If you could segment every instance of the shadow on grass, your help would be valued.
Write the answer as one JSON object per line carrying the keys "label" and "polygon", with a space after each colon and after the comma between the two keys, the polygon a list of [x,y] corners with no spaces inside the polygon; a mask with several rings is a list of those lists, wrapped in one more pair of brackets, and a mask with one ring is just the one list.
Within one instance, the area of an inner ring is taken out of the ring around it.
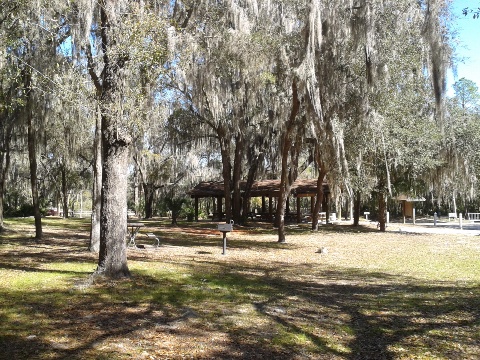
{"label": "shadow on grass", "polygon": [[[130,359],[145,353],[154,358],[171,358],[246,359],[250,358],[281,359],[356,359],[435,358],[475,358],[480,351],[479,337],[480,331],[480,289],[478,284],[427,283],[417,279],[376,272],[277,262],[262,265],[251,262],[204,260],[163,261],[161,255],[150,259],[139,257],[148,270],[133,262],[131,267],[134,277],[116,282],[100,279],[88,288],[73,287],[79,276],[86,277],[84,272],[57,266],[44,268],[42,264],[73,264],[92,261],[95,257],[84,250],[84,239],[73,243],[67,234],[38,244],[24,243],[20,240],[9,248],[0,247],[0,270],[8,277],[32,274],[34,286],[20,289],[4,286],[0,279],[0,359],[34,358],[39,359]],[[218,238],[197,237],[185,236],[163,240],[176,245],[201,247],[220,244]],[[260,242],[239,241],[233,246],[267,246]],[[41,273],[51,276],[45,284],[34,283]],[[191,355],[198,344],[204,344],[207,352]],[[56,276],[71,285],[55,287]]]}
{"label": "shadow on grass", "polygon": [[[179,221],[177,225],[172,225],[169,219],[165,218],[154,218],[139,221],[151,228],[155,228],[158,230],[167,232],[172,231],[178,231],[205,232],[209,233],[213,231],[217,232],[217,225],[224,222],[219,221],[201,220],[197,222]],[[350,224],[320,224],[318,228],[318,232],[351,233],[365,233],[380,232],[375,227],[362,225],[354,226]],[[278,231],[271,222],[255,221],[250,221],[243,225],[234,224],[234,231],[246,231],[251,234],[260,235],[276,235]],[[307,233],[312,231],[310,223],[287,223],[286,228],[287,234]]]}
{"label": "shadow on grass", "polygon": [[[252,276],[225,274],[209,280],[221,288],[233,288],[241,286],[243,294],[253,294],[266,300],[253,303],[256,311],[284,330],[272,342],[283,345],[283,351],[288,351],[291,357],[307,353],[313,356],[352,359],[394,359],[406,354],[409,359],[423,356],[427,353],[432,357],[461,358],[473,358],[479,351],[478,335],[480,328],[479,306],[480,302],[478,286],[462,288],[449,285],[418,284],[418,280],[346,269],[343,271],[331,271],[322,275],[324,282],[286,279],[269,272],[262,276]],[[264,329],[257,334],[249,330],[249,342],[254,342],[255,337],[265,333]],[[235,271],[253,273],[255,268],[235,267]],[[298,268],[289,269],[293,272],[300,273]],[[304,274],[311,270],[306,266]],[[291,338],[299,337],[303,342]]]}
{"label": "shadow on grass", "polygon": [[[175,246],[194,248],[200,248],[205,247],[209,248],[214,247],[222,248],[223,244],[222,234],[216,236],[207,238],[203,237],[196,237],[192,236],[184,237],[163,236],[161,239],[161,244]],[[240,249],[255,249],[259,251],[269,249],[295,249],[296,245],[289,243],[280,243],[272,241],[251,241],[247,240],[233,239],[227,236],[227,250]]]}
{"label": "shadow on grass", "polygon": [[[143,351],[152,351],[156,341],[162,341],[162,337],[178,337],[178,342],[196,342],[200,335],[224,333],[228,339],[222,349],[213,348],[204,358],[230,359],[263,358],[277,359],[294,358],[391,359],[400,357],[402,351],[412,358],[429,352],[432,357],[471,358],[479,349],[478,341],[480,297],[479,288],[420,283],[414,279],[348,269],[333,271],[317,272],[308,267],[283,264],[283,272],[267,271],[251,264],[217,264],[213,263],[191,263],[191,268],[180,273],[159,271],[152,276],[139,269],[131,279],[113,283],[102,281],[85,290],[52,290],[18,291],[7,289],[0,290],[0,301],[4,310],[0,335],[1,357],[6,359],[19,358],[128,358],[140,350],[131,344],[143,344]],[[152,344],[143,338],[146,331],[155,336]],[[115,348],[112,344],[121,342],[127,349]]]}
{"label": "shadow on grass", "polygon": [[[259,241],[243,240],[235,239],[235,235],[227,234],[227,247],[231,249],[256,249],[260,250],[271,249],[296,249],[295,245],[288,241],[288,235],[309,235],[314,234],[319,237],[328,234],[337,234],[378,233],[378,230],[368,227],[362,226],[340,225],[324,225],[320,226],[318,231],[313,232],[310,228],[310,224],[295,224],[287,226],[287,243],[277,243],[277,229],[273,229],[271,224],[263,223],[258,223],[259,227],[235,226],[233,234],[249,234],[253,237],[257,235],[271,235],[271,240]],[[222,233],[217,230],[217,222],[204,221],[202,222],[186,222],[180,226],[176,226],[169,224],[165,224],[165,221],[152,220],[144,222],[149,229],[158,235],[162,244],[187,247],[213,247],[222,246]],[[144,241],[142,232],[138,236],[139,242]]]}
{"label": "shadow on grass", "polygon": [[[26,272],[55,272],[57,271],[44,268],[46,264],[59,263],[68,263],[72,264],[79,263],[91,263],[93,269],[98,259],[98,255],[86,251],[88,244],[88,236],[84,233],[52,231],[48,229],[44,231],[44,238],[40,240],[32,238],[27,238],[23,232],[15,231],[10,230],[0,236],[0,269],[5,269]],[[80,270],[80,274],[85,273]]]}

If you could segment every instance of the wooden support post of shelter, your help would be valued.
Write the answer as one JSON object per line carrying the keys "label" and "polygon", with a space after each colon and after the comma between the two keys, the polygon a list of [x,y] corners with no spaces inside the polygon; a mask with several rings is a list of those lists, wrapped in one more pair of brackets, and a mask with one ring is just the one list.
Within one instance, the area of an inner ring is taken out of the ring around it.
{"label": "wooden support post of shelter", "polygon": [[301,223],[301,201],[300,197],[297,197],[297,203],[296,208],[297,206],[297,212],[296,216],[297,220],[297,223]]}
{"label": "wooden support post of shelter", "polygon": [[197,196],[195,199],[195,221],[198,222],[199,205],[199,199]]}
{"label": "wooden support post of shelter", "polygon": [[268,220],[271,221],[273,220],[273,198],[270,194],[269,197],[269,205]]}
{"label": "wooden support post of shelter", "polygon": [[215,212],[214,215],[215,220],[221,220],[223,216],[223,208],[222,199],[224,199],[220,196],[218,196],[217,199],[217,207],[216,212],[217,218],[215,218]]}

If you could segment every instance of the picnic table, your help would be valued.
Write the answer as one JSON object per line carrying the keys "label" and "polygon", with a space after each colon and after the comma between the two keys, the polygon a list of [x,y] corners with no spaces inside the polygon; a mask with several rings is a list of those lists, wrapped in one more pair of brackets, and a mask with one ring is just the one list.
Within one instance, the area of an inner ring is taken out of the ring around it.
{"label": "picnic table", "polygon": [[127,223],[127,230],[129,233],[129,241],[127,245],[128,246],[132,245],[135,246],[136,246],[135,239],[137,234],[140,229],[141,228],[145,226],[143,223],[136,223],[130,222],[132,223]]}

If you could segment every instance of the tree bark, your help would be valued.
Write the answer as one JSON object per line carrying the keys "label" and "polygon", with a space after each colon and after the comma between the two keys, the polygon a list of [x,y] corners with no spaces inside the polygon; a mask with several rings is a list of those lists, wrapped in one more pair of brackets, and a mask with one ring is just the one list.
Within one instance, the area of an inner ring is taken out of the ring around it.
{"label": "tree bark", "polygon": [[9,162],[9,156],[10,155],[5,152],[1,152],[0,155],[0,232],[3,230],[4,226],[4,197],[6,186],[6,173],[8,172]]}
{"label": "tree bark", "polygon": [[6,186],[7,179],[7,175],[10,163],[10,156],[8,146],[5,150],[0,152],[0,232],[4,229],[4,197]]}
{"label": "tree bark", "polygon": [[354,192],[354,199],[353,224],[354,226],[358,226],[359,225],[360,215],[361,197],[361,194],[359,190],[355,191]]}
{"label": "tree bark", "polygon": [[0,155],[0,233],[4,227],[4,196],[6,188],[7,178],[10,165],[10,148],[11,136],[13,128],[11,121],[6,116],[1,118],[0,119],[1,132]]}
{"label": "tree bark", "polygon": [[100,272],[110,277],[116,278],[130,275],[127,263],[126,249],[127,217],[127,198],[128,142],[122,135],[119,139],[115,122],[111,117],[104,113],[102,116],[102,137],[103,153],[101,210],[100,247],[98,267]]}
{"label": "tree bark", "polygon": [[143,187],[145,204],[145,218],[150,220],[153,216],[153,206],[155,190],[156,187],[152,184],[142,183]]}
{"label": "tree bark", "polygon": [[323,181],[326,175],[326,171],[323,167],[319,169],[319,174],[317,180],[317,191],[315,204],[314,209],[312,216],[312,230],[317,231],[318,231],[318,227],[319,213],[321,209],[324,197],[323,188]]}
{"label": "tree bark", "polygon": [[235,150],[233,170],[233,203],[232,205],[233,219],[235,223],[240,223],[241,219],[242,201],[241,186],[242,163],[244,144],[244,137],[240,132],[235,138]]}
{"label": "tree bark", "polygon": [[101,94],[100,99],[103,159],[102,170],[102,179],[100,245],[98,268],[97,272],[113,278],[129,276],[130,274],[127,264],[126,247],[127,221],[127,185],[128,163],[128,151],[131,140],[127,127],[124,123],[118,107],[118,98],[121,94],[121,72],[127,59],[119,54],[114,62],[109,56],[109,49],[114,45],[115,41],[112,28],[115,28],[120,20],[116,18],[117,5],[115,0],[105,0],[100,2],[101,32],[103,52],[103,74],[102,83],[98,85],[98,78],[93,80]]}
{"label": "tree bark", "polygon": [[264,159],[264,155],[263,152],[255,156],[252,160],[251,160],[245,188],[243,203],[243,210],[240,223],[243,224],[247,221],[247,215],[250,209],[251,199],[251,190],[256,177],[258,171],[259,165]]}
{"label": "tree bark", "polygon": [[133,190],[134,200],[134,210],[137,215],[140,213],[140,192],[141,194],[139,179],[139,167],[137,163],[136,166],[134,176],[134,182],[133,186],[134,186]]}
{"label": "tree bark", "polygon": [[327,172],[326,168],[322,159],[322,155],[318,141],[315,142],[314,159],[315,163],[318,170],[319,171],[317,179],[317,186],[316,199],[312,215],[312,231],[318,231],[318,227],[319,213],[321,209],[323,202],[324,197],[323,188],[323,182]]}
{"label": "tree bark", "polygon": [[37,177],[37,169],[36,148],[35,133],[33,121],[32,116],[28,116],[28,149],[29,157],[30,177],[32,196],[32,201],[34,213],[35,225],[35,239],[42,239],[42,225],[40,208],[40,204],[38,192]]}
{"label": "tree bark", "polygon": [[89,251],[98,253],[100,248],[100,238],[101,228],[100,224],[101,210],[101,200],[102,178],[102,149],[101,126],[100,110],[99,109],[96,118],[96,123],[94,143],[94,154],[93,177],[92,202],[92,212],[91,223],[90,240]]}
{"label": "tree bark", "polygon": [[385,195],[382,191],[378,194],[379,198],[379,213],[378,215],[379,229],[382,233],[386,231],[386,202]]}
{"label": "tree bark", "polygon": [[285,229],[285,213],[286,203],[290,193],[291,187],[297,176],[298,154],[297,144],[292,147],[294,141],[293,137],[295,134],[296,118],[300,108],[300,102],[298,96],[297,85],[294,80],[292,83],[292,106],[286,128],[282,136],[281,150],[282,152],[282,164],[280,188],[275,222],[278,227],[278,242],[282,243],[286,242]]}
{"label": "tree bark", "polygon": [[[217,134],[220,142],[222,163],[222,172],[224,183],[225,210],[225,216],[227,224],[232,218],[231,193],[231,171],[230,148],[230,140],[226,138],[226,130],[222,127],[217,128]],[[220,220],[221,218],[221,214],[219,214]]]}
{"label": "tree bark", "polygon": [[61,170],[62,190],[63,197],[62,200],[63,214],[63,218],[69,218],[68,209],[68,200],[67,185],[66,172],[66,168],[64,164],[61,166]]}
{"label": "tree bark", "polygon": [[23,70],[24,89],[26,94],[25,101],[26,101],[25,110],[27,124],[27,137],[29,161],[30,178],[35,224],[35,239],[42,239],[42,225],[39,200],[37,180],[36,136],[35,126],[32,107],[33,107],[32,80],[31,68],[27,67]]}

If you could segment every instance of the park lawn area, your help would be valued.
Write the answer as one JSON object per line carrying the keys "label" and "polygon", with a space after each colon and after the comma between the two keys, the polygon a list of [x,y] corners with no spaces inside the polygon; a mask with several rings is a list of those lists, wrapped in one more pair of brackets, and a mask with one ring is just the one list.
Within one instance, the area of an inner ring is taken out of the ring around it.
{"label": "park lawn area", "polygon": [[[289,227],[286,244],[278,244],[271,225],[261,224],[257,227],[237,227],[228,236],[227,255],[222,255],[221,235],[212,222],[182,223],[177,227],[170,226],[167,219],[148,220],[137,239],[145,248],[128,248],[128,262],[132,275],[129,279],[111,280],[92,276],[98,255],[87,252],[89,229],[88,220],[44,218],[44,240],[34,241],[33,219],[6,219],[6,229],[0,236],[0,359],[478,359],[480,352],[480,239],[474,236],[458,235],[408,234],[397,232],[381,233],[370,227],[355,228],[349,225],[323,226],[319,232],[311,232],[306,224]],[[156,249],[145,235],[153,231],[163,244]]]}

